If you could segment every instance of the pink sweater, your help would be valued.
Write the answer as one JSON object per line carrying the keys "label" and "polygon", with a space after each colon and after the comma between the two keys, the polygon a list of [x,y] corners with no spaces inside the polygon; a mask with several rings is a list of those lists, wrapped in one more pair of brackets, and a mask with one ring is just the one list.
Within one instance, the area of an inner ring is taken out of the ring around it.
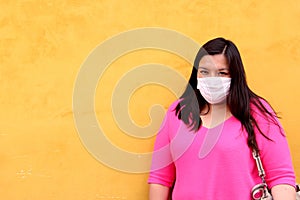
{"label": "pink sweater", "polygon": [[[173,200],[244,200],[251,200],[251,188],[256,184],[261,183],[255,163],[251,151],[247,145],[247,135],[246,131],[242,129],[241,124],[236,118],[232,116],[223,123],[211,129],[202,126],[196,133],[190,131],[184,123],[176,117],[174,109],[179,101],[177,101],[170,106],[167,112],[163,123],[157,135],[153,155],[151,170],[148,181],[150,183],[161,184],[170,188],[175,180],[175,184],[172,197]],[[261,158],[267,175],[266,178],[267,183],[270,188],[278,184],[287,184],[295,186],[295,176],[286,137],[280,133],[280,129],[274,124],[266,119],[254,109],[254,115],[262,130],[273,142],[266,139],[260,133],[256,133],[256,137],[260,151]],[[271,110],[271,108],[266,104],[265,105]]]}

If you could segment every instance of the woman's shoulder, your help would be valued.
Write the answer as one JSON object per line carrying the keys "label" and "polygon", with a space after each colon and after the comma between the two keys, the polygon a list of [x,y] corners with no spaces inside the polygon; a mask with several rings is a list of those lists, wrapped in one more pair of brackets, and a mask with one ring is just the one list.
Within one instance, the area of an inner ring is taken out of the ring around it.
{"label": "woman's shoulder", "polygon": [[262,114],[266,113],[266,111],[270,113],[274,114],[275,112],[270,103],[265,99],[260,97],[260,98],[252,100],[250,105],[252,112],[256,113],[257,114]]}
{"label": "woman's shoulder", "polygon": [[169,106],[165,106],[168,108],[166,108],[167,112],[166,110],[166,115],[168,115],[170,117],[177,117],[176,110],[176,109],[178,105],[181,101],[180,99],[176,99],[176,100],[172,102]]}
{"label": "woman's shoulder", "polygon": [[256,122],[259,126],[259,127],[264,133],[264,134],[270,138],[272,138],[279,134],[275,134],[275,132],[283,133],[284,132],[277,115],[276,113],[268,101],[262,98],[261,97],[256,104],[252,105],[252,116],[256,121]]}
{"label": "woman's shoulder", "polygon": [[257,123],[258,123],[261,129],[262,126],[266,126],[266,128],[269,128],[270,125],[274,125],[278,126],[280,123],[277,114],[268,101],[262,98],[258,98],[260,99],[251,102],[251,114],[253,118],[256,122]]}
{"label": "woman's shoulder", "polygon": [[177,99],[171,103],[168,109],[169,110],[171,111],[176,109],[177,105],[183,100],[181,99]]}

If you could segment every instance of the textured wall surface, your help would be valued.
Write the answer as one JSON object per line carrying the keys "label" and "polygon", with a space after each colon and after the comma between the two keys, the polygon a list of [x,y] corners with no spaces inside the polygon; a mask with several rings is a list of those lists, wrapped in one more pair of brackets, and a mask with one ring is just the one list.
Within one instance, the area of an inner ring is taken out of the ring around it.
{"label": "textured wall surface", "polygon": [[[83,62],[96,46],[112,36],[128,30],[145,27],[162,27],[180,32],[202,44],[213,37],[222,36],[234,41],[240,49],[247,73],[249,84],[254,91],[268,99],[282,117],[281,121],[286,131],[297,176],[300,183],[300,148],[299,104],[300,92],[299,88],[300,62],[300,0],[266,1],[245,0],[241,1],[223,0],[209,1],[205,0],[191,1],[126,0],[122,1],[112,0],[90,1],[68,0],[41,1],[35,0],[6,1],[2,0],[0,4],[0,110],[0,195],[3,200],[78,200],[123,199],[133,200],[148,199],[147,173],[127,173],[112,169],[95,159],[82,144],[75,127],[72,108],[72,96],[77,75]],[[114,120],[111,108],[111,99],[114,87],[121,77],[136,66],[147,63],[159,63],[169,66],[187,79],[190,72],[189,62],[168,52],[147,49],[135,51],[122,56],[110,65],[99,82],[95,97],[96,114],[107,136],[114,145],[130,152],[151,152],[155,137],[143,139],[128,136],[119,129]],[[158,85],[139,87],[128,101],[130,114],[135,123],[141,126],[151,123],[148,111],[153,104],[159,104],[166,108],[176,97],[171,91]]]}

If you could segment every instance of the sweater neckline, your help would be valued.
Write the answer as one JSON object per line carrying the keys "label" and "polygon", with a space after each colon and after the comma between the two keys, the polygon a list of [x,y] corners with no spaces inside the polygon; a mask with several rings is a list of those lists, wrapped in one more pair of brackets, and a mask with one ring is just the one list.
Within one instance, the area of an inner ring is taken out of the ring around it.
{"label": "sweater neckline", "polygon": [[220,126],[223,126],[234,118],[234,116],[232,115],[226,119],[222,122],[212,127],[203,126],[202,124],[201,128],[208,130],[217,129],[215,128],[220,128]]}

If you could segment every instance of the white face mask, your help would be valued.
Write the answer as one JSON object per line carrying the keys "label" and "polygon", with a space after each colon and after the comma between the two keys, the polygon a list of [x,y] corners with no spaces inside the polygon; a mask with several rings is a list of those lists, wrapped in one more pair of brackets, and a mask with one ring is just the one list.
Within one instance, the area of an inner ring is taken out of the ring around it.
{"label": "white face mask", "polygon": [[203,78],[197,78],[198,82],[197,87],[199,90],[201,94],[208,103],[212,104],[216,104],[224,102],[229,92],[231,82],[231,78],[223,77],[207,77]]}

